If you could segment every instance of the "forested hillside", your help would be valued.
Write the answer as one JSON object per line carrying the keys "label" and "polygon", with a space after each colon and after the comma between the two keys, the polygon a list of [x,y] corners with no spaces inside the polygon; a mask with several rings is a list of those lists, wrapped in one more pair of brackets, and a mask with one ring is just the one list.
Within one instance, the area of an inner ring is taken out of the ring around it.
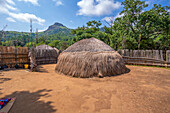
{"label": "forested hillside", "polygon": [[[36,41],[36,45],[48,44],[49,45],[53,47],[61,48],[63,44],[67,44],[67,48],[69,43],[72,38],[74,36],[69,33],[71,33],[71,29],[68,28],[60,23],[57,23],[56,21],[56,23],[50,26],[49,27],[48,29],[43,32],[39,32],[36,34],[37,33],[32,33],[32,43],[31,40],[31,34],[28,32],[23,32],[9,31],[5,31],[0,42],[0,45],[7,46],[19,46],[24,47],[22,46],[30,47],[34,45]],[[2,34],[1,32],[0,34]]]}

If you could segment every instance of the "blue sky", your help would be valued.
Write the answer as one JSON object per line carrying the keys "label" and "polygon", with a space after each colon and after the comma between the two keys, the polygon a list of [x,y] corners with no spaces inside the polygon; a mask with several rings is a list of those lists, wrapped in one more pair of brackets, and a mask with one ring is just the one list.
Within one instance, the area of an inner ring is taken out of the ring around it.
{"label": "blue sky", "polygon": [[[119,14],[122,10],[121,2],[124,0],[0,0],[0,29],[2,29],[7,23],[8,27],[5,29],[8,31],[17,31],[28,32],[30,28],[30,22],[29,24],[30,19],[33,19],[33,31],[35,31],[37,27],[40,31],[45,30],[51,25],[55,23],[55,22],[59,22],[68,27],[69,28],[76,28],[79,26],[85,25],[87,21],[94,20],[101,20],[103,24],[104,25],[108,25],[102,20],[107,19],[112,16],[116,17],[120,16]],[[154,4],[160,4],[163,6],[167,5],[169,6],[170,5],[170,1],[168,0],[148,0],[145,2],[149,3],[149,8],[148,6],[147,10],[151,8]]]}

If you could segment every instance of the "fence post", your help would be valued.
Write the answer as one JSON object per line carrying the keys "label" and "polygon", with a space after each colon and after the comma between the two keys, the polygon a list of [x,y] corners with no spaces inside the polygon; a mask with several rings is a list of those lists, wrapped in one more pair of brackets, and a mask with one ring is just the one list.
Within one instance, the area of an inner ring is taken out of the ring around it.
{"label": "fence post", "polygon": [[30,53],[29,54],[31,67],[30,71],[33,72],[37,72],[37,68],[36,59],[36,50],[33,46],[30,50]]}
{"label": "fence post", "polygon": [[125,56],[125,50],[124,49],[120,50],[122,51],[122,56]]}
{"label": "fence post", "polygon": [[133,57],[133,50],[130,50],[130,55],[128,56]]}
{"label": "fence post", "polygon": [[[163,57],[163,52],[164,51],[160,50],[161,61],[161,65],[164,65],[164,63],[163,60],[164,62]],[[163,63],[162,64],[162,62],[163,62]]]}
{"label": "fence post", "polygon": [[166,67],[170,67],[170,50],[167,50],[166,53]]}
{"label": "fence post", "polygon": [[3,54],[2,56],[2,47],[0,45],[0,70],[2,67],[3,59],[2,58]]}
{"label": "fence post", "polygon": [[15,56],[15,68],[17,65],[17,48],[15,48],[15,54],[14,52]]}

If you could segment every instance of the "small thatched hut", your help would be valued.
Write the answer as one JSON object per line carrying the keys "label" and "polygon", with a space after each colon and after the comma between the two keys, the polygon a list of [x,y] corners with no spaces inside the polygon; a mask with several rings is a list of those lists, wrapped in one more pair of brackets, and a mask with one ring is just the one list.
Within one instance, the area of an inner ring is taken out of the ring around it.
{"label": "small thatched hut", "polygon": [[41,46],[37,46],[36,49],[36,56],[37,64],[48,64],[57,63],[58,55],[59,57],[60,51],[58,49],[54,48],[50,47],[52,46],[44,45],[39,45]]}
{"label": "small thatched hut", "polygon": [[84,77],[82,78],[97,76],[99,77],[117,75],[122,74],[128,71],[121,56],[108,45],[101,41],[95,38],[91,38],[89,39],[84,39],[78,42],[77,42],[68,48],[59,55],[58,61],[56,67],[56,72],[75,77]]}

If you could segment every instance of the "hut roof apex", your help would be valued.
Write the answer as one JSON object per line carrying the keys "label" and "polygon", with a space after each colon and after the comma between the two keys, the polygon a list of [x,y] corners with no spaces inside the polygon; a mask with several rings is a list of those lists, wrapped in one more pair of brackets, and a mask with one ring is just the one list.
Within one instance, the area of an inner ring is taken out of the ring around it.
{"label": "hut roof apex", "polygon": [[44,45],[37,46],[36,49],[55,49],[50,46],[43,44]]}
{"label": "hut roof apex", "polygon": [[115,50],[108,45],[103,42],[102,41],[95,38],[91,38],[89,39],[84,39],[77,42],[65,50],[64,52],[78,52],[85,51],[94,52],[109,51],[113,51]]}

